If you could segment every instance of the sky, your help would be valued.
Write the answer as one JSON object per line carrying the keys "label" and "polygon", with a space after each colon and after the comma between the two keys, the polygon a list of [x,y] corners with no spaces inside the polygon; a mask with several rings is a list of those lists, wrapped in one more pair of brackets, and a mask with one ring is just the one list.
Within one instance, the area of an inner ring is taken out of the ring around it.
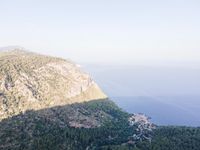
{"label": "sky", "polygon": [[90,63],[133,64],[144,64],[168,62],[200,62],[200,0],[121,0],[49,0],[0,0],[0,47],[15,45],[21,46],[27,49],[41,53],[60,57],[69,58],[77,62]]}

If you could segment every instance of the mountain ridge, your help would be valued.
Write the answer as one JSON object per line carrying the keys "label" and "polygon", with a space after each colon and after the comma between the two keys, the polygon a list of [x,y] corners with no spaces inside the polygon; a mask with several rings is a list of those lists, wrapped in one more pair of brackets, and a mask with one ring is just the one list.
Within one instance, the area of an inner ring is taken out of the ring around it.
{"label": "mountain ridge", "polygon": [[0,149],[5,150],[34,150],[32,149],[53,150],[61,149],[70,150],[160,150],[184,150],[193,149],[198,150],[200,146],[200,128],[178,127],[168,127],[157,126],[151,123],[148,116],[141,114],[130,114],[124,111],[120,108],[106,96],[98,86],[87,73],[83,72],[79,66],[72,62],[61,58],[46,56],[18,49],[8,51],[0,52]]}
{"label": "mountain ridge", "polygon": [[47,56],[38,54],[20,49],[15,49],[8,51],[0,52],[0,100],[1,105],[0,109],[1,119],[27,111],[28,109],[32,109],[37,110],[50,107],[75,103],[80,102],[88,101],[98,99],[106,99],[107,97],[98,86],[87,73],[83,72],[76,64],[70,61],[55,57]]}

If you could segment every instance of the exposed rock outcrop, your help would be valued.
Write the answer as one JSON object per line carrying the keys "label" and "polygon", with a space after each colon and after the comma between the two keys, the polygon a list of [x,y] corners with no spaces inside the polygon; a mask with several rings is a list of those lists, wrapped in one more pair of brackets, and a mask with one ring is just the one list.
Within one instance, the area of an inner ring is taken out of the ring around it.
{"label": "exposed rock outcrop", "polygon": [[51,107],[88,101],[98,99],[105,99],[106,96],[88,74],[82,71],[77,65],[70,61],[59,58],[41,55],[19,49],[13,49],[15,50],[0,52],[0,120],[17,114],[22,113],[28,110],[38,110]]}

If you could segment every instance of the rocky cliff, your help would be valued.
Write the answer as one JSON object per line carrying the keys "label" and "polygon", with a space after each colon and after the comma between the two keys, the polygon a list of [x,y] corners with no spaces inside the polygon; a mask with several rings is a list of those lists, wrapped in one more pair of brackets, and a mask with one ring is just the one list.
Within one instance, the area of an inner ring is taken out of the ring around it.
{"label": "rocky cliff", "polygon": [[79,103],[97,99],[105,99],[106,96],[88,74],[82,71],[79,66],[70,61],[59,58],[41,55],[34,53],[25,51],[21,49],[15,49],[7,51],[1,51],[0,54],[0,120],[16,115],[23,113],[28,110],[37,110],[59,106],[63,106],[68,104]]}

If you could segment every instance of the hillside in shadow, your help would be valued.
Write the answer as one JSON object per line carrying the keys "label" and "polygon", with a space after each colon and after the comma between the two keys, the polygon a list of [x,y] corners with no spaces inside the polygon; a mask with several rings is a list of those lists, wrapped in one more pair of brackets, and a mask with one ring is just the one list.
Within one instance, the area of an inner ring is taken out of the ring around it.
{"label": "hillside in shadow", "polygon": [[134,131],[131,132],[127,130],[128,124],[128,120],[129,114],[120,110],[112,101],[105,99],[103,100],[94,100],[89,102],[70,104],[72,105],[59,106],[41,110],[35,111],[33,110],[29,110],[24,113],[5,119],[0,122],[0,149],[16,149],[27,149],[67,149],[71,150],[76,149],[88,149],[97,146],[108,144],[114,142],[119,142],[118,139],[120,139],[120,142],[127,142],[127,135],[131,135]]}
{"label": "hillside in shadow", "polygon": [[130,115],[119,108],[111,101],[107,99],[102,99],[100,100],[94,100],[89,102],[75,103],[70,105],[60,106],[39,110],[38,111],[30,110],[18,115],[5,119],[0,122],[0,150],[198,150],[200,146],[200,128],[169,126],[158,127],[150,132],[146,125],[143,125],[144,129],[140,131],[142,124],[138,124],[130,125],[129,119]]}

